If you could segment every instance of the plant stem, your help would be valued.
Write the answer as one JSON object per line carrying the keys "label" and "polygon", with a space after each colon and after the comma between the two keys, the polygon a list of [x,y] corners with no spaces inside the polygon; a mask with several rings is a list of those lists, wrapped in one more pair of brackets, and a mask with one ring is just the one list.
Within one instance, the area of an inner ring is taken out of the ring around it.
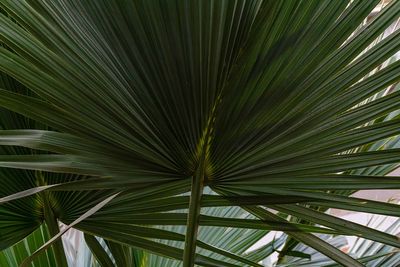
{"label": "plant stem", "polygon": [[[44,218],[49,232],[51,236],[52,237],[58,234],[60,231],[57,219],[49,202],[48,196],[46,193],[45,199],[46,201],[44,207]],[[57,241],[52,245],[57,265],[57,267],[68,267],[67,260],[65,254],[64,248],[61,239]]]}
{"label": "plant stem", "polygon": [[202,159],[196,172],[192,179],[191,192],[188,215],[187,220],[187,228],[186,232],[185,245],[183,259],[183,267],[190,267],[194,266],[194,258],[196,247],[197,234],[198,226],[200,211],[200,206],[204,183],[205,168],[204,160],[203,156]]}

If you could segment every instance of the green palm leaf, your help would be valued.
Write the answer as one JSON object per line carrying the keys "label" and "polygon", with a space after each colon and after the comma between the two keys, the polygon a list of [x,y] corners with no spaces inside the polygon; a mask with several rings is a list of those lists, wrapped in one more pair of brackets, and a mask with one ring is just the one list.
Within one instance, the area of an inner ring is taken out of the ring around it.
{"label": "green palm leaf", "polygon": [[[280,256],[297,254],[293,249],[300,241],[345,266],[363,266],[359,262],[312,233],[360,235],[391,246],[400,247],[396,237],[325,214],[330,207],[396,216],[400,215],[399,205],[357,199],[349,196],[358,189],[400,189],[400,177],[385,177],[399,162],[400,92],[396,86],[400,78],[400,66],[395,55],[400,49],[400,30],[393,27],[389,35],[384,33],[400,17],[400,1],[393,1],[371,19],[371,13],[380,1],[313,1],[226,0],[220,1],[130,1],[30,1],[2,0],[0,4],[0,105],[3,109],[0,116],[0,224],[1,250],[12,246],[45,223],[51,236],[34,256],[39,255],[52,244],[56,265],[67,266],[58,223],[62,222],[85,232],[87,242],[99,264],[133,265],[166,264],[172,266],[183,260],[183,266],[255,266],[265,253],[245,253],[247,249],[270,230],[284,231],[288,236]],[[107,240],[102,245],[95,236]]]}

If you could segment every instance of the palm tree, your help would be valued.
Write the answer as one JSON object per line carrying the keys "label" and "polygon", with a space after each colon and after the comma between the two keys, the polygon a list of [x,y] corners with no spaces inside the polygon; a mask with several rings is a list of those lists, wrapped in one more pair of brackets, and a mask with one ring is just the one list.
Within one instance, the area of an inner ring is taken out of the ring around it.
{"label": "palm tree", "polygon": [[[84,1],[76,0],[0,0],[0,107],[0,150],[0,250],[14,246],[15,263],[27,266],[32,262],[37,266],[67,266],[67,258],[60,238],[70,227],[83,231],[87,245],[101,266],[189,266],[257,266],[265,251],[246,252],[249,247],[270,231],[283,231],[279,260],[282,265],[288,256],[305,256],[297,249],[300,242],[344,266],[363,266],[361,262],[325,241],[319,234],[360,236],[396,248],[400,247],[399,237],[329,215],[326,210],[333,208],[400,217],[399,205],[354,198],[350,194],[363,189],[400,189],[400,177],[385,176],[399,163],[400,92],[396,86],[400,78],[400,63],[395,56],[400,46],[400,31],[396,29],[387,36],[383,33],[399,19],[400,1],[392,1],[376,14],[380,0],[333,1],[329,0],[218,0],[213,1],[99,0]],[[20,239],[31,251],[18,249]],[[60,223],[68,225],[60,230]]]}

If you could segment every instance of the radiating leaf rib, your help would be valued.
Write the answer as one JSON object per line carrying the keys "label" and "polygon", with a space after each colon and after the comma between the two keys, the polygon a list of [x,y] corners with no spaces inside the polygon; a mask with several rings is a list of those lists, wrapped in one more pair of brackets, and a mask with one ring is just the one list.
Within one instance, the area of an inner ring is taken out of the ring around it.
{"label": "radiating leaf rib", "polygon": [[81,216],[76,220],[63,229],[63,230],[49,240],[38,249],[29,257],[22,262],[20,266],[22,267],[26,267],[27,266],[39,255],[55,242],[67,231],[71,228],[73,227],[80,222],[86,219],[100,209],[118,195],[118,193],[116,193],[102,201],[95,206],[93,207]]}
{"label": "radiating leaf rib", "polygon": [[6,167],[39,170],[44,171],[66,173],[75,173],[85,175],[97,175],[102,174],[101,170],[87,164],[80,162],[79,158],[73,157],[66,155],[58,155],[54,154],[52,155],[48,154],[46,155],[29,155],[7,156],[4,155],[0,156],[0,167]]}
{"label": "radiating leaf rib", "polygon": [[117,266],[130,266],[134,265],[134,260],[132,257],[131,248],[122,244],[107,240],[105,240],[105,242],[113,257]]}
{"label": "radiating leaf rib", "polygon": [[[279,188],[274,188],[270,190],[263,190],[263,192],[267,193],[272,193],[272,192],[281,194],[283,196],[285,195],[301,197],[309,197],[313,196],[315,198],[312,202],[319,206],[330,207],[335,208],[346,209],[363,212],[368,212],[387,215],[392,216],[398,216],[400,212],[400,206],[397,204],[386,203],[382,202],[350,197],[349,196],[329,193],[318,191],[294,190],[290,190]],[[239,192],[244,192],[251,193],[254,189],[247,191],[242,189],[240,190],[231,188],[226,191]]]}
{"label": "radiating leaf rib", "polygon": [[94,236],[88,234],[84,234],[85,241],[88,246],[92,252],[97,261],[99,262],[102,267],[113,266],[113,263],[108,255],[98,241]]}
{"label": "radiating leaf rib", "polygon": [[[184,242],[185,240],[185,236],[177,233],[159,229],[139,226],[134,225],[130,225],[125,227],[123,233],[128,234],[133,236],[137,236],[145,238],[154,238],[161,239],[174,240]],[[235,260],[242,263],[252,266],[260,266],[258,264],[248,260],[246,258],[238,256],[229,252],[208,244],[199,240],[195,241],[199,247],[213,252]],[[101,232],[104,227],[102,224],[97,224],[94,222],[83,222],[77,227],[81,227],[84,229],[89,229],[92,231]],[[116,223],[109,223],[107,229],[109,231],[118,234],[121,230],[121,225]]]}
{"label": "radiating leaf rib", "polygon": [[[358,266],[362,267],[363,265],[353,258],[315,236],[310,234],[304,233],[288,232],[289,235],[303,243],[317,250],[339,263],[345,266]],[[273,214],[268,214],[268,212],[264,210],[260,210],[259,208],[246,208],[250,212],[260,218],[275,218],[276,221],[281,222],[284,220],[278,217]]]}
{"label": "radiating leaf rib", "polygon": [[[346,266],[361,266],[363,265],[349,256],[313,235],[305,233],[300,233],[292,232],[288,231],[287,233],[301,242],[317,250],[336,261]],[[262,220],[270,220],[274,221],[278,223],[286,222],[286,220],[266,210],[259,207],[255,207],[243,206],[243,208]],[[233,196],[238,195],[224,191],[220,191],[219,189],[216,191],[228,196]]]}
{"label": "radiating leaf rib", "polygon": [[[302,197],[294,197],[278,198],[274,195],[256,196],[229,197],[225,197],[210,195],[203,195],[202,198],[201,207],[220,207],[248,205],[257,205],[282,204],[308,202],[312,202],[314,199]],[[138,199],[135,204],[128,207],[122,207],[119,205],[118,209],[125,212],[140,214],[140,213],[161,212],[184,209],[188,207],[189,200],[189,196],[178,196],[176,197],[172,197],[148,200],[149,199]],[[113,205],[110,205],[96,214],[98,215],[105,215],[113,213]],[[117,203],[115,207],[117,207]]]}
{"label": "radiating leaf rib", "polygon": [[0,204],[11,201],[17,199],[29,196],[40,192],[48,189],[57,185],[48,185],[46,186],[42,186],[30,189],[16,193],[15,194],[0,198]]}
{"label": "radiating leaf rib", "polygon": [[278,176],[280,175],[270,177],[266,176],[243,179],[234,179],[221,183],[221,185],[242,185],[242,189],[266,185],[270,187],[300,189],[313,189],[317,190],[342,189],[352,189],[356,190],[369,189],[373,188],[378,189],[391,189],[389,188],[398,189],[400,181],[399,177],[371,175],[357,175],[335,174],[326,174],[318,176]]}
{"label": "radiating leaf rib", "polygon": [[[126,244],[157,254],[164,256],[181,260],[183,254],[183,250],[156,242],[136,236],[129,235],[122,233],[115,234],[115,233],[110,231],[106,228],[102,228],[101,231],[93,231],[89,228],[83,227],[79,227],[84,231],[119,243]],[[231,267],[236,265],[229,263],[217,260],[197,254],[195,257],[195,263],[202,266],[227,266]]]}
{"label": "radiating leaf rib", "polygon": [[[282,230],[300,231],[322,233],[336,233],[338,232],[327,228],[298,224],[286,223],[278,223],[266,220],[263,221],[251,219],[244,219],[226,218],[200,215],[199,220],[199,225],[205,226],[228,227],[252,229],[271,230],[275,230],[284,231]],[[95,216],[89,220],[95,220],[104,222],[106,221],[124,224],[133,221],[137,224],[152,225],[184,225],[188,215],[184,213],[169,213],[165,214],[161,213],[137,214],[124,214],[119,214],[104,216]],[[347,232],[342,234],[348,234]]]}
{"label": "radiating leaf rib", "polygon": [[355,235],[368,239],[383,243],[396,247],[400,247],[400,240],[398,237],[384,233],[356,223],[339,218],[330,215],[297,205],[270,205],[269,207],[285,213],[293,215],[320,225],[324,225],[331,228],[336,229],[342,229],[350,232],[354,231]]}

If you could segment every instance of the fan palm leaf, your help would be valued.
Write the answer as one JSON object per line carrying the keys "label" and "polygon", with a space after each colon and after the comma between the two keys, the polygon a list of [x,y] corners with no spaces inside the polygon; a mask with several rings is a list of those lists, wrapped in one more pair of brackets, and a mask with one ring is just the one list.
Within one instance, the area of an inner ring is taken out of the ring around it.
{"label": "fan palm leaf", "polygon": [[380,166],[389,171],[399,163],[400,148],[394,143],[385,146],[386,142],[399,134],[400,90],[385,90],[400,80],[400,63],[393,57],[400,49],[400,31],[395,27],[389,35],[381,35],[400,18],[400,1],[392,1],[373,18],[368,17],[380,1],[374,0],[358,1],[271,1],[267,0],[245,1],[127,1],[30,1],[1,0],[0,5],[0,70],[4,79],[0,88],[1,124],[0,136],[1,154],[1,228],[2,248],[9,247],[28,235],[45,222],[52,238],[22,264],[26,265],[51,245],[58,265],[67,265],[60,238],[59,221],[85,232],[87,242],[100,263],[110,263],[94,235],[105,239],[117,265],[132,263],[134,256],[142,250],[161,256],[183,261],[183,265],[224,266],[258,265],[259,255],[244,253],[245,245],[218,243],[209,233],[219,236],[230,228],[238,228],[233,236],[249,228],[249,237],[239,242],[254,243],[269,230],[284,231],[289,237],[284,253],[300,241],[345,266],[363,266],[357,261],[312,233],[358,235],[399,248],[399,238],[362,226],[352,224],[322,212],[331,207],[396,216],[400,215],[399,205],[358,199],[348,196],[357,189],[400,189],[400,177],[386,177]]}

